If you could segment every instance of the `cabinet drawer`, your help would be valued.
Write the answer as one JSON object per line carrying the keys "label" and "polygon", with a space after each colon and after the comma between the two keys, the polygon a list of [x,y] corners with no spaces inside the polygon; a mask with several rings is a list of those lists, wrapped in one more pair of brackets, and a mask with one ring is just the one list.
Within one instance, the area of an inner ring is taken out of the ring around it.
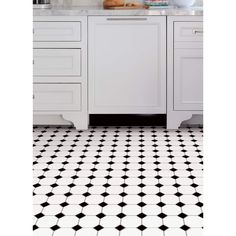
{"label": "cabinet drawer", "polygon": [[201,42],[203,39],[203,23],[201,22],[174,22],[174,41],[177,42]]}
{"label": "cabinet drawer", "polygon": [[36,41],[47,41],[64,42],[69,41],[67,42],[76,41],[81,41],[81,22],[34,22],[33,27],[33,40]]}
{"label": "cabinet drawer", "polygon": [[34,84],[33,92],[34,90],[33,98],[33,102],[34,110],[37,111],[56,111],[60,110],[67,111],[76,111],[81,110],[81,84]]}
{"label": "cabinet drawer", "polygon": [[79,49],[34,49],[33,62],[33,70],[34,76],[80,76],[81,74],[81,50]]}

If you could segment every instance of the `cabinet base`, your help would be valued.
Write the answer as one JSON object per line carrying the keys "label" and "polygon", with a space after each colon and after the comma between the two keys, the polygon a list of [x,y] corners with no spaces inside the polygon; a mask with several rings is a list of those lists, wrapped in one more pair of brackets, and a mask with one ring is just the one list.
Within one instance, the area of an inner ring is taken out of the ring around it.
{"label": "cabinet base", "polygon": [[170,111],[172,112],[167,112],[167,123],[166,125],[167,129],[178,129],[180,127],[181,123],[192,118],[193,115],[201,115],[202,113],[203,112],[195,111],[197,112],[191,111]]}
{"label": "cabinet base", "polygon": [[87,130],[88,128],[88,114],[86,113],[76,113],[73,112],[69,113],[63,113],[62,116],[64,119],[72,122],[74,126],[77,130]]}
{"label": "cabinet base", "polygon": [[34,115],[34,125],[69,125],[72,123],[77,130],[84,130],[88,129],[89,117],[87,113],[75,112],[68,112],[56,113],[52,113],[48,112],[48,113],[39,112],[35,112]]}

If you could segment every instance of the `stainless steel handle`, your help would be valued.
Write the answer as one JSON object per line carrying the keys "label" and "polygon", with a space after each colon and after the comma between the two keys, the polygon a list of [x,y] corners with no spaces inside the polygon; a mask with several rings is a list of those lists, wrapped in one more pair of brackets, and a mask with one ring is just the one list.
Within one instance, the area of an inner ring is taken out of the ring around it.
{"label": "stainless steel handle", "polygon": [[143,21],[147,20],[147,18],[107,18],[108,21]]}
{"label": "stainless steel handle", "polygon": [[193,30],[193,33],[196,34],[203,34],[203,30]]}

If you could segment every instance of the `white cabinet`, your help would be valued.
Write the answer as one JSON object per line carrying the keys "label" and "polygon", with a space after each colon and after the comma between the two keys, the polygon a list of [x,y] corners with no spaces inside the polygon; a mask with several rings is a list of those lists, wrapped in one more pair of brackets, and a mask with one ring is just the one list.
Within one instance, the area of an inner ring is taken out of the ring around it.
{"label": "white cabinet", "polygon": [[33,104],[34,108],[34,124],[55,124],[59,121],[65,124],[72,123],[78,129],[88,129],[87,90],[87,16],[39,16],[34,18],[34,31],[33,29],[34,39],[33,64],[34,84]]}
{"label": "white cabinet", "polygon": [[112,113],[123,114],[162,113],[166,113],[166,17],[162,16],[114,17],[97,16],[93,17],[89,17],[88,25],[89,41],[88,47],[89,53],[89,112],[95,114],[107,114]]}
{"label": "white cabinet", "polygon": [[203,34],[202,17],[190,16],[188,17],[168,17],[168,60],[167,69],[168,73],[167,82],[167,128],[171,129],[175,129],[179,127],[182,121],[189,119],[195,114],[202,114],[203,108]]}

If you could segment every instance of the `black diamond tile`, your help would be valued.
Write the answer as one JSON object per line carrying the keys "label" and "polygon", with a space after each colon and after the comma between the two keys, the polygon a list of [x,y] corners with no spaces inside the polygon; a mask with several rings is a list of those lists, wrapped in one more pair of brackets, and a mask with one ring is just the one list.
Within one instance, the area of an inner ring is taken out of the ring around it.
{"label": "black diamond tile", "polygon": [[123,192],[120,194],[119,195],[123,197],[124,197],[128,195],[127,193]]}
{"label": "black diamond tile", "polygon": [[58,183],[53,183],[55,184],[49,185],[53,188],[54,188],[60,185],[56,184]]}
{"label": "black diamond tile", "polygon": [[183,207],[185,204],[181,202],[178,202],[176,205],[180,207]]}
{"label": "black diamond tile", "polygon": [[143,213],[141,213],[137,216],[142,219],[146,217],[147,215]]}
{"label": "black diamond tile", "polygon": [[155,186],[159,188],[163,186],[163,185],[159,183],[155,185]]}
{"label": "black diamond tile", "polygon": [[161,207],[164,207],[166,204],[162,202],[159,202],[157,205]]}
{"label": "black diamond tile", "polygon": [[143,225],[141,225],[137,227],[139,230],[144,231],[147,227]]}
{"label": "black diamond tile", "polygon": [[167,215],[163,213],[161,213],[157,215],[159,216],[159,217],[163,219],[167,217]]}
{"label": "black diamond tile", "polygon": [[198,215],[200,216],[199,217],[203,218],[203,213],[202,213]]}
{"label": "black diamond tile", "polygon": [[138,195],[141,197],[144,197],[146,194],[144,192],[140,192]]}
{"label": "black diamond tile", "polygon": [[116,216],[122,219],[123,218],[126,216],[124,213],[120,213]]}
{"label": "black diamond tile", "polygon": [[122,231],[125,227],[121,225],[120,225],[116,227],[117,230]]}
{"label": "black diamond tile", "polygon": [[43,207],[47,207],[45,206],[51,205],[47,202],[45,202],[40,205]]}
{"label": "black diamond tile", "polygon": [[159,228],[164,231],[165,231],[169,228],[167,226],[163,225],[162,224]]}
{"label": "black diamond tile", "polygon": [[82,207],[84,207],[88,205],[88,203],[84,202],[80,203],[82,204],[78,204]]}
{"label": "black diamond tile", "polygon": [[67,198],[68,197],[74,194],[71,194],[73,193],[68,192],[64,194]]}
{"label": "black diamond tile", "polygon": [[43,213],[39,213],[34,216],[38,219],[39,219],[43,217],[45,215]]}
{"label": "black diamond tile", "polygon": [[164,194],[160,192],[159,191],[156,195],[160,197],[164,196]]}
{"label": "black diamond tile", "polygon": [[182,225],[184,226],[179,227],[185,231],[189,230],[191,228],[186,225]]}
{"label": "black diamond tile", "polygon": [[120,207],[123,207],[127,205],[125,202],[122,202],[118,204]]}
{"label": "black diamond tile", "polygon": [[76,226],[72,227],[73,230],[77,231],[81,229],[82,227],[78,225],[74,225]]}
{"label": "black diamond tile", "polygon": [[81,194],[86,197],[87,197],[91,195],[89,192],[85,192],[87,193]]}
{"label": "black diamond tile", "polygon": [[175,196],[179,197],[183,195],[182,193],[178,192],[174,194]]}
{"label": "black diamond tile", "polygon": [[32,186],[36,188],[42,186],[38,183],[36,184],[35,184]]}
{"label": "black diamond tile", "polygon": [[196,206],[203,207],[203,203],[199,202],[195,204],[198,205]]}
{"label": "black diamond tile", "polygon": [[101,213],[97,214],[99,215],[95,215],[99,218],[101,219],[106,216],[104,215],[106,214]]}
{"label": "black diamond tile", "polygon": [[80,219],[86,216],[84,215],[86,214],[80,213],[75,216]]}
{"label": "black diamond tile", "polygon": [[54,195],[54,193],[50,192],[45,195],[49,197],[50,197]]}
{"label": "black diamond tile", "polygon": [[147,205],[146,203],[142,202],[141,202],[137,204],[138,206],[143,207]]}
{"label": "black diamond tile", "polygon": [[181,186],[180,184],[175,183],[173,186],[177,188]]}
{"label": "black diamond tile", "polygon": [[64,202],[59,205],[63,207],[70,205],[66,202]]}
{"label": "black diamond tile", "polygon": [[93,228],[98,231],[99,231],[103,229],[104,228],[100,225],[98,225]]}
{"label": "black diamond tile", "polygon": [[55,231],[59,229],[60,227],[57,225],[55,225],[50,228],[54,231]]}
{"label": "black diamond tile", "polygon": [[185,218],[188,216],[184,213],[180,213],[178,216],[184,219]]}
{"label": "black diamond tile", "polygon": [[65,216],[63,213],[58,213],[60,214],[54,215],[59,219]]}
{"label": "black diamond tile", "polygon": [[106,202],[103,202],[99,204],[101,207],[104,207],[108,205]]}
{"label": "black diamond tile", "polygon": [[76,186],[74,183],[72,183],[67,186],[71,188],[72,188]]}

